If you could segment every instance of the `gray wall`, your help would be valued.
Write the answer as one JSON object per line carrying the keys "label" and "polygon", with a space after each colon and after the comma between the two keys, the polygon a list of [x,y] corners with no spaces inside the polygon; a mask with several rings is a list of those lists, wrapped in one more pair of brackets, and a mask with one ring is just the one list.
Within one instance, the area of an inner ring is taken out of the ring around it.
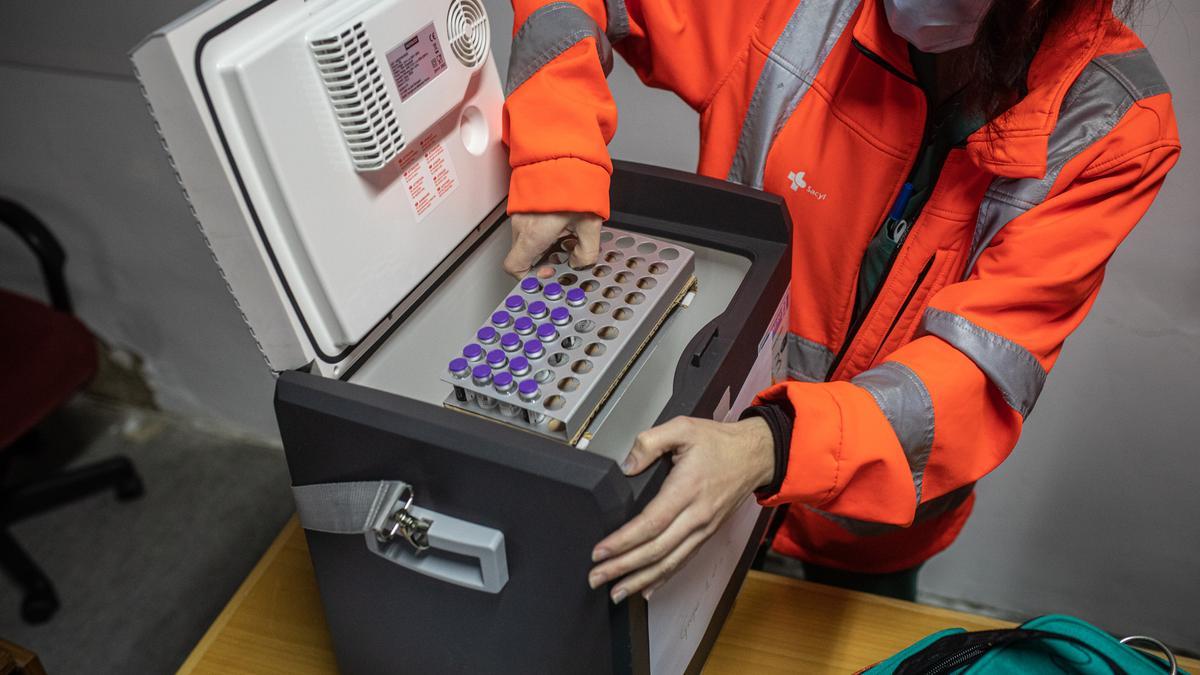
{"label": "gray wall", "polygon": [[[141,355],[161,406],[230,429],[269,438],[277,436],[271,407],[272,379],[229,296],[172,175],[125,53],[143,37],[198,3],[188,0],[82,3],[53,0],[39,2],[0,0],[0,194],[16,199],[42,217],[63,242],[68,252],[68,281],[75,296],[78,315],[111,346]],[[33,293],[42,289],[33,261],[6,230],[0,230],[0,285]]]}
{"label": "gray wall", "polygon": [[[1089,321],[1072,337],[1011,460],[980,485],[977,511],[956,547],[929,563],[922,578],[922,593],[939,600],[1025,615],[1056,611],[1078,614],[1117,632],[1143,631],[1200,651],[1200,498],[1196,438],[1200,438],[1200,298],[1199,158],[1187,151],[1158,201],[1110,266],[1109,278]],[[125,52],[143,35],[189,8],[193,2],[68,3],[63,0],[32,2],[0,2],[0,177],[0,192],[17,197],[36,209],[63,238],[71,255],[70,274],[81,314],[109,343],[143,355],[163,407],[235,428],[271,436],[270,376],[241,322],[178,192],[126,63]],[[696,116],[669,94],[646,89],[622,62],[610,78],[621,107],[621,129],[611,148],[617,157],[688,169],[696,164]],[[1186,146],[1200,148],[1200,43],[1200,3],[1155,0],[1146,13],[1142,32],[1173,87]],[[0,284],[37,291],[35,269],[4,239],[0,244]],[[504,0],[488,0],[498,60],[505,64],[511,12]]]}

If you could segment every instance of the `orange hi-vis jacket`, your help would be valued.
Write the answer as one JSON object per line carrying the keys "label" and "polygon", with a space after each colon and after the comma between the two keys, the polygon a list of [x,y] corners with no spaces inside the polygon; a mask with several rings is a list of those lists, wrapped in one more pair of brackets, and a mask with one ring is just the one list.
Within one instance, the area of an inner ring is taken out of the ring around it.
{"label": "orange hi-vis jacket", "polygon": [[859,265],[919,154],[927,103],[909,62],[907,44],[892,32],[878,0],[515,0],[515,31],[503,125],[512,167],[509,212],[590,211],[607,218],[611,164],[606,145],[615,132],[618,112],[604,79],[615,48],[650,86],[672,90],[700,114],[701,150],[698,173],[761,188],[785,197],[794,225],[788,364],[791,380],[761,393],[761,400],[788,402],[796,414],[787,473],[781,491],[763,503],[792,505],[775,542],[776,550],[808,561],[861,572],[880,573],[913,567],[951,544],[973,504],[972,486],[1008,456],[1065,341],[1094,303],[1108,259],[1150,205],[1180,150],[1169,90],[1141,41],[1111,13],[1111,0],[1094,0],[1050,26],[1028,70],[1028,94],[1008,112],[951,151],[929,200],[910,229],[864,319],[851,326]]}

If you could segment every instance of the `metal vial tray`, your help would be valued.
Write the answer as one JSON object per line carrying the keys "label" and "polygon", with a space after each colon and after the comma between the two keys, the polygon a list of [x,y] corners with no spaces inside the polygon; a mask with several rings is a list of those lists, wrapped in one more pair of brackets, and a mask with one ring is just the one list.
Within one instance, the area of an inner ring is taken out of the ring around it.
{"label": "metal vial tray", "polygon": [[[490,317],[482,317],[480,333],[466,337],[462,354],[453,354],[442,380],[454,386],[444,405],[574,444],[582,437],[588,425],[667,316],[694,285],[694,252],[683,247],[629,232],[607,228],[602,231],[600,257],[594,266],[581,270],[572,269],[567,261],[574,239],[563,239],[535,269],[551,265],[555,274],[541,281],[531,276],[519,281]],[[518,356],[529,361],[529,372],[523,372]],[[525,348],[536,350],[531,342],[543,348],[535,358]],[[511,384],[511,391],[496,387],[496,383]],[[491,328],[496,338],[483,343]],[[538,303],[546,305],[546,314],[540,313]],[[505,357],[503,363],[495,356],[497,351]],[[570,316],[563,322],[563,307]],[[508,350],[501,347],[507,336]],[[557,322],[550,321],[557,309]]]}

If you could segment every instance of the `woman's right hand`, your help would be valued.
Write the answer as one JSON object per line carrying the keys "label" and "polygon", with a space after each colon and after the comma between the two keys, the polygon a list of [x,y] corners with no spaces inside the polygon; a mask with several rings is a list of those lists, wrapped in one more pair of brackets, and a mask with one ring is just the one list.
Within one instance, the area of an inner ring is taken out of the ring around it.
{"label": "woman's right hand", "polygon": [[[532,267],[557,240],[572,232],[578,241],[571,252],[569,264],[577,269],[595,264],[598,256],[600,231],[602,219],[595,214],[576,212],[557,212],[553,213],[524,213],[512,214],[511,221],[513,242],[510,251],[503,264],[505,271],[518,278],[524,277]],[[538,276],[545,277],[552,274],[552,269],[545,267],[538,271]]]}

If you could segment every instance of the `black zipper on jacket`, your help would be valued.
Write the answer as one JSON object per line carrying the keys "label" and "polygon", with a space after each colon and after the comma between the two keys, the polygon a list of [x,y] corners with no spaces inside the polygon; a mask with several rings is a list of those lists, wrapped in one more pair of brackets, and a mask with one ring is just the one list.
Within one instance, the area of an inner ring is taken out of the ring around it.
{"label": "black zipper on jacket", "polygon": [[931,269],[936,256],[931,256],[925,264],[915,281],[903,303],[897,311],[890,326],[881,339],[876,351],[870,360],[873,362],[888,339],[897,326],[899,321],[919,290]]}
{"label": "black zipper on jacket", "polygon": [[[866,310],[852,322],[837,354],[831,363],[824,379],[828,381],[840,365],[861,326],[869,315],[884,286],[904,243],[915,226],[915,221],[907,229],[887,263],[880,281],[874,289]],[[925,95],[924,90],[916,80],[908,76],[853,38],[851,43],[870,60],[883,67],[886,71],[915,86]],[[926,145],[932,129],[929,106],[927,100],[925,125],[918,154],[907,167],[907,172],[911,173]]]}
{"label": "black zipper on jacket", "polygon": [[856,39],[852,39],[852,43],[855,48],[868,58],[881,66],[886,70],[905,81],[915,86],[920,87],[920,83],[914,78],[909,76],[863,45]]}

